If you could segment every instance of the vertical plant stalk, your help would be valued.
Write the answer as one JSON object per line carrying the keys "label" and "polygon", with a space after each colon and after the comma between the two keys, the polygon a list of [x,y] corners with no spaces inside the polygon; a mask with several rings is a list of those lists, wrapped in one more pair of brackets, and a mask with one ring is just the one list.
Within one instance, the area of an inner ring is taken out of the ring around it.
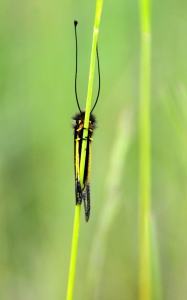
{"label": "vertical plant stalk", "polygon": [[97,0],[96,5],[96,12],[95,16],[94,27],[92,45],[89,76],[88,87],[86,105],[86,107],[84,125],[85,130],[83,132],[83,136],[82,147],[80,165],[80,183],[82,187],[83,185],[83,181],[85,165],[86,152],[85,150],[87,146],[87,142],[88,130],[89,122],[91,107],[92,92],[93,88],[94,72],[95,68],[96,52],[96,47],[98,39],[99,28],[101,13],[102,10],[103,0]]}
{"label": "vertical plant stalk", "polygon": [[[84,126],[85,130],[83,132],[83,136],[81,156],[80,163],[80,182],[82,188],[83,186],[83,181],[85,165],[86,153],[87,142],[88,130],[89,120],[91,108],[91,102],[93,86],[94,72],[95,68],[96,52],[96,48],[98,37],[99,27],[102,8],[103,0],[97,0],[96,4],[96,8],[94,26],[91,55],[90,66],[88,85],[87,97],[86,104],[86,108]],[[67,300],[72,300],[73,296],[74,282],[75,275],[76,259],[77,255],[78,241],[80,222],[81,205],[76,205],[75,208],[74,224],[72,240],[72,245],[70,262],[69,275],[67,291]]]}
{"label": "vertical plant stalk", "polygon": [[151,300],[151,241],[150,237],[151,233],[150,218],[151,194],[151,163],[150,142],[151,138],[150,121],[150,75],[151,41],[150,16],[150,0],[140,0],[140,17],[141,39],[140,74],[140,114],[139,118],[140,134],[140,162],[139,193],[139,211],[140,215],[139,224],[139,239],[140,251],[139,274],[139,300]]}

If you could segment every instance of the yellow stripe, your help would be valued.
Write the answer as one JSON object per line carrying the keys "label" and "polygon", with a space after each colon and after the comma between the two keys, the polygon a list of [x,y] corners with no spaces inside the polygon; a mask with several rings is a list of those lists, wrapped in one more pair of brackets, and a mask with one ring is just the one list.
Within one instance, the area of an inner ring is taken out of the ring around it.
{"label": "yellow stripe", "polygon": [[88,166],[88,178],[87,179],[88,183],[90,183],[90,179],[91,165],[91,153],[92,147],[91,140],[92,140],[90,137],[89,144],[89,151]]}
{"label": "yellow stripe", "polygon": [[79,172],[80,166],[79,151],[79,144],[80,138],[78,138],[75,140],[76,146],[76,150],[75,157],[76,155],[75,160],[75,167],[76,173],[76,177],[79,181]]}

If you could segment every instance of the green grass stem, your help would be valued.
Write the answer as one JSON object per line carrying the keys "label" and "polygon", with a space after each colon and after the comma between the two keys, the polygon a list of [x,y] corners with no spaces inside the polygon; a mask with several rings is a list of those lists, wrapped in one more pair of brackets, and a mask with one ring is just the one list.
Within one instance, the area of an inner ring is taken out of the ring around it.
{"label": "green grass stem", "polygon": [[[85,117],[84,126],[85,130],[83,132],[82,150],[81,154],[80,165],[80,183],[83,187],[83,180],[85,165],[86,152],[85,150],[87,146],[87,141],[86,137],[88,136],[88,130],[89,120],[91,108],[91,103],[93,86],[94,72],[95,68],[96,52],[96,48],[98,37],[99,27],[102,8],[103,0],[97,0],[96,4],[96,8],[94,26],[92,45],[90,65],[87,96]],[[75,275],[76,259],[77,255],[78,241],[80,222],[81,205],[76,205],[75,210],[74,224],[72,242],[72,246],[70,262],[69,275],[68,285],[67,292],[67,300],[71,300],[73,297],[74,281]]]}
{"label": "green grass stem", "polygon": [[151,40],[150,17],[150,0],[140,0],[140,17],[141,43],[140,66],[140,114],[139,118],[140,134],[140,161],[139,194],[139,210],[140,214],[139,231],[140,255],[139,276],[139,300],[151,300],[151,244],[150,237],[151,233],[150,228],[150,216],[151,194],[151,163],[150,142],[151,138],[150,125],[150,72],[151,68],[150,64],[151,52]]}
{"label": "green grass stem", "polygon": [[86,105],[85,117],[84,126],[85,130],[83,132],[82,151],[81,151],[80,172],[80,180],[81,186],[83,185],[83,181],[85,165],[86,152],[85,150],[87,146],[87,142],[88,130],[89,122],[91,107],[92,94],[93,88],[94,72],[95,68],[96,52],[96,48],[98,37],[100,20],[103,2],[103,0],[97,0],[96,5],[96,11],[95,16],[94,27],[92,45],[91,54],[90,67],[89,76],[88,87]]}
{"label": "green grass stem", "polygon": [[67,294],[67,300],[71,300],[73,296],[74,281],[75,275],[75,271],[77,252],[78,245],[78,241],[80,222],[80,211],[81,213],[80,207],[81,207],[80,205],[76,205],[75,210],[74,224],[72,240],[72,244],[71,255],[69,273],[68,287]]}

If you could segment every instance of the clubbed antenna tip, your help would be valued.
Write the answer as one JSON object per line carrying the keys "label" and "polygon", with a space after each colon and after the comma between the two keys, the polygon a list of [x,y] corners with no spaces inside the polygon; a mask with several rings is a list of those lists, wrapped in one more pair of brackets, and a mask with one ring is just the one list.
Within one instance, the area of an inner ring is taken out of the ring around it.
{"label": "clubbed antenna tip", "polygon": [[74,20],[74,26],[76,27],[78,23],[78,21],[76,20]]}

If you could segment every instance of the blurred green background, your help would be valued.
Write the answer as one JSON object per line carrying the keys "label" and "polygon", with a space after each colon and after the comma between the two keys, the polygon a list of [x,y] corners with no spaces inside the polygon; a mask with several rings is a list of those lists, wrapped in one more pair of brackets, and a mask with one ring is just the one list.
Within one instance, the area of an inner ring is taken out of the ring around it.
{"label": "blurred green background", "polygon": [[[7,0],[0,3],[0,92],[1,96],[0,107],[0,273],[0,299],[7,300],[65,299],[68,276],[75,202],[73,156],[73,135],[71,125],[71,118],[77,111],[74,93],[75,47],[73,19],[79,20],[78,32],[79,50],[78,91],[81,108],[85,107],[93,26],[95,10],[95,1],[39,1]],[[99,47],[101,70],[101,96],[95,111],[98,121],[98,128],[94,135],[91,180],[91,196],[92,204],[90,220],[86,225],[82,209],[81,224],[74,292],[74,299],[138,299],[138,150],[139,60],[140,56],[139,1],[104,1],[99,37]],[[186,38],[187,18],[187,2],[182,0],[157,0],[152,5],[152,89],[151,93],[152,159],[152,217],[156,250],[159,293],[155,293],[154,299],[186,299],[187,291],[187,142],[186,130],[187,126],[187,42]],[[93,237],[97,235],[103,205],[107,205],[108,186],[107,177],[110,170],[110,159],[119,121],[123,111],[132,116],[129,127],[124,117],[124,129],[130,133],[128,150],[122,164],[121,178],[118,188],[120,200],[120,208],[116,212],[105,240],[106,249],[98,287],[91,287],[99,292],[96,297],[93,292],[88,298],[89,263],[93,245]],[[94,85],[93,100],[97,93],[97,77]]]}

